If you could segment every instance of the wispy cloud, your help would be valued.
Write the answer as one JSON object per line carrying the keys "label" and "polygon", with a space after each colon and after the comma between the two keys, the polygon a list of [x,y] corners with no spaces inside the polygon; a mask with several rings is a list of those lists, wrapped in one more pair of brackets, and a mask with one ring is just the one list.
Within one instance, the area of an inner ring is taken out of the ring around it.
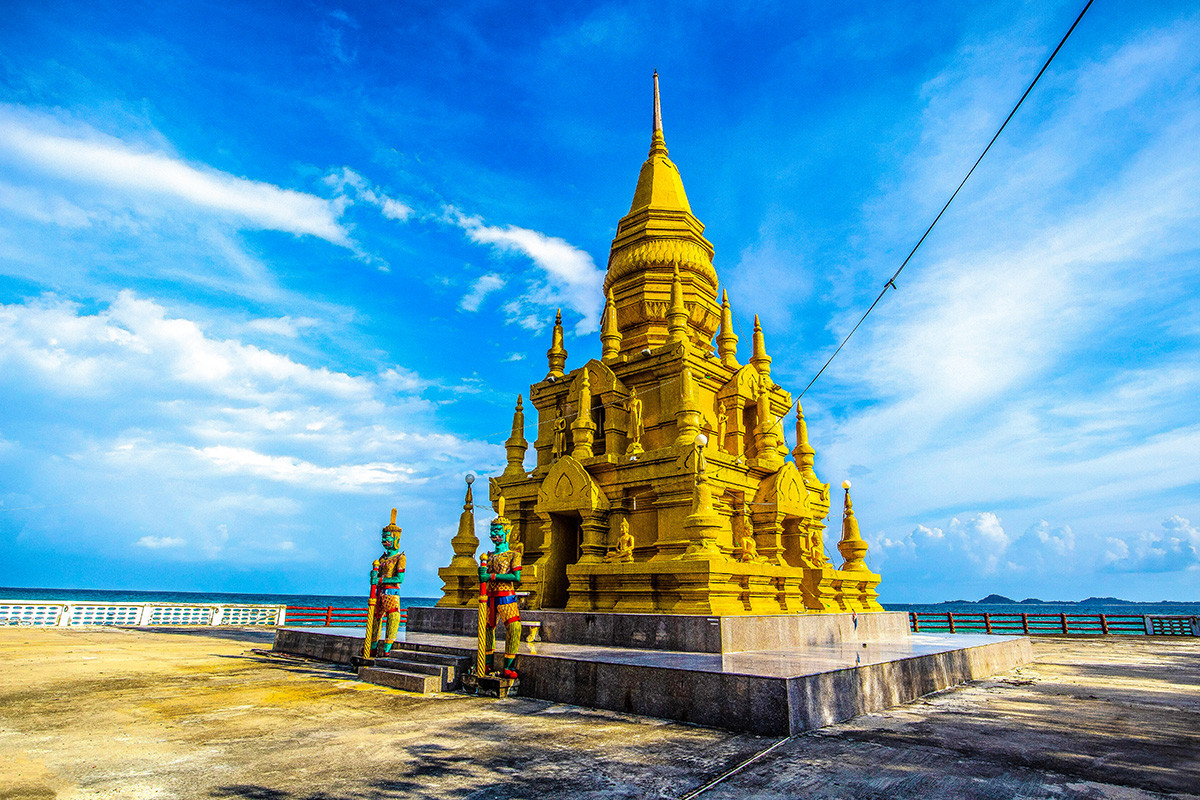
{"label": "wispy cloud", "polygon": [[[953,573],[1001,586],[1015,575],[1049,593],[1057,568],[1093,576],[1101,567],[1097,555],[1109,547],[1111,569],[1150,565],[1172,553],[1176,563],[1190,564],[1185,536],[1139,535],[1170,507],[1184,513],[1195,504],[1178,502],[1179,493],[1200,479],[1193,400],[1200,385],[1177,303],[1179,286],[1195,287],[1200,277],[1194,254],[1200,243],[1200,166],[1186,144],[1200,138],[1200,110],[1193,95],[1162,89],[1200,64],[1200,24],[1189,22],[1134,37],[1099,60],[1038,87],[1043,118],[1013,125],[893,291],[805,400],[819,455],[837,477],[859,463],[875,469],[857,500],[881,544],[878,555],[912,587],[914,574],[954,585]],[[971,48],[931,84],[925,128],[903,176],[865,210],[868,229],[885,238],[906,226],[954,161],[972,149],[957,118],[990,126],[990,107],[1003,93],[990,83],[997,72],[978,62],[1014,55]],[[857,321],[862,305],[831,317],[835,338]],[[1124,142],[1119,158],[1111,149],[1114,137]],[[1152,107],[1154,126],[1141,121]],[[1138,79],[1114,78],[1134,69]],[[1113,496],[1131,498],[1113,509]],[[900,553],[920,554],[905,564]]]}
{"label": "wispy cloud", "polygon": [[340,169],[325,176],[324,182],[345,197],[351,197],[362,201],[378,209],[384,217],[396,221],[405,221],[413,214],[413,208],[406,203],[385,193],[380,187],[374,185],[359,173],[346,166]]}
{"label": "wispy cloud", "polygon": [[445,220],[461,228],[473,242],[490,246],[500,253],[519,253],[529,258],[542,273],[529,281],[525,294],[506,305],[509,321],[536,330],[545,326],[545,322],[534,310],[534,306],[544,309],[561,303],[582,315],[575,327],[577,335],[596,331],[603,302],[603,272],[597,268],[590,255],[561,239],[536,231],[511,225],[501,227],[485,225],[480,217],[467,215],[451,205],[443,208]]}
{"label": "wispy cloud", "polygon": [[21,217],[37,222],[53,224],[66,228],[83,228],[89,226],[92,221],[91,214],[62,197],[50,194],[27,187],[17,186],[0,180],[0,210]]}
{"label": "wispy cloud", "polygon": [[54,119],[13,106],[0,106],[0,157],[27,170],[36,170],[63,180],[89,184],[141,196],[168,198],[211,213],[231,216],[250,227],[315,236],[339,245],[350,246],[349,235],[338,219],[341,211],[329,200],[310,194],[232,175],[203,165],[193,165],[168,153],[148,151],[81,125],[67,126]]}
{"label": "wispy cloud", "polygon": [[200,449],[197,454],[209,460],[220,469],[232,473],[261,477],[274,481],[328,490],[355,491],[373,490],[402,483],[424,483],[423,479],[415,478],[416,468],[395,463],[379,462],[323,467],[302,459],[286,456],[273,456],[243,448],[216,445]]}
{"label": "wispy cloud", "polygon": [[184,538],[147,535],[141,537],[137,540],[136,545],[142,547],[150,549],[177,548],[181,548],[185,546],[187,542]]}
{"label": "wispy cloud", "polygon": [[[310,365],[256,343],[211,335],[202,324],[173,313],[160,303],[124,291],[110,305],[91,311],[51,296],[0,307],[0,391],[20,410],[4,432],[25,465],[22,479],[7,486],[0,496],[11,499],[20,493],[68,493],[79,498],[108,497],[93,506],[97,524],[137,533],[128,544],[188,558],[268,558],[270,546],[259,553],[257,542],[284,529],[297,544],[294,557],[311,554],[315,534],[313,498],[390,497],[380,505],[406,498],[411,508],[430,502],[414,494],[416,487],[435,483],[435,495],[465,469],[503,461],[499,446],[439,432],[434,426],[438,397],[457,394],[401,366],[359,375]],[[172,508],[171,534],[155,529],[153,508]],[[270,319],[266,336],[297,324]],[[54,419],[54,436],[39,435],[47,418]],[[259,531],[250,520],[272,520]]]}
{"label": "wispy cloud", "polygon": [[481,276],[472,284],[471,288],[461,299],[459,305],[460,309],[471,312],[478,311],[485,298],[493,292],[498,290],[504,286],[506,282],[501,276],[495,273],[488,273]]}

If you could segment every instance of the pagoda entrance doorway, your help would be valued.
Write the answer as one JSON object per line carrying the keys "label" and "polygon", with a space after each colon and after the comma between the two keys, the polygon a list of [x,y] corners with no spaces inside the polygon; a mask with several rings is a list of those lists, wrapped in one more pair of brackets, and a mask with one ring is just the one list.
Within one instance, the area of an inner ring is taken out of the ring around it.
{"label": "pagoda entrance doorway", "polygon": [[581,516],[578,512],[550,513],[550,533],[547,557],[544,568],[542,607],[549,609],[560,609],[566,607],[568,594],[568,580],[566,572],[567,567],[578,562],[580,555],[581,533]]}
{"label": "pagoda entrance doorway", "polygon": [[539,608],[558,609],[567,607],[569,583],[566,568],[577,563],[587,554],[585,561],[598,560],[604,549],[603,530],[610,504],[603,492],[577,459],[563,455],[550,469],[539,488],[535,512],[541,521],[543,540],[538,566],[540,586]]}

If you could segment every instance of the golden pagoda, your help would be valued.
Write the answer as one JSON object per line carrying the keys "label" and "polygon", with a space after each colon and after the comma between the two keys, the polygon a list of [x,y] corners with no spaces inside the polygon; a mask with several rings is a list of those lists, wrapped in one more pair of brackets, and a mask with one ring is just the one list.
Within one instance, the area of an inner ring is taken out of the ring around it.
{"label": "golden pagoda", "polygon": [[[530,387],[529,400],[537,414],[534,466],[527,471],[524,408],[518,395],[504,472],[489,482],[492,502],[504,495],[514,546],[523,549],[522,606],[532,609],[714,615],[881,611],[876,590],[880,577],[865,566],[866,543],[859,536],[847,492],[841,569],[831,564],[822,541],[830,506],[829,485],[818,479],[801,409],[796,409],[796,446],[789,461],[782,427],[793,397],[773,381],[763,332],[756,316],[748,363],[740,363],[730,307],[713,266],[714,249],[689,204],[678,169],[670,159],[662,130],[657,76],[655,72],[652,140],[628,213],[619,221],[608,262],[601,330],[602,357],[568,371],[560,314],[555,320],[546,376]],[[460,528],[452,564],[438,572],[446,583],[438,606],[470,606],[477,593],[473,532]]]}

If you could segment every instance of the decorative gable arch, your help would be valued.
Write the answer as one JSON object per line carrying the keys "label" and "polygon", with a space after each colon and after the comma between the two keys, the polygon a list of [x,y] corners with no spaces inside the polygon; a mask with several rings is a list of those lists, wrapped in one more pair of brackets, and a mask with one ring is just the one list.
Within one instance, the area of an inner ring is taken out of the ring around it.
{"label": "decorative gable arch", "polygon": [[[612,393],[621,398],[627,397],[629,393],[628,389],[608,366],[599,360],[593,359],[585,364],[583,368],[587,370],[591,393],[595,395],[605,395]],[[574,380],[575,384],[579,381],[576,373]],[[578,391],[577,386],[573,385],[573,392]]]}
{"label": "decorative gable arch", "polygon": [[763,480],[760,484],[754,500],[756,509],[762,509],[761,516],[766,517],[769,511],[772,518],[777,520],[787,517],[809,518],[814,515],[809,500],[809,490],[794,463],[789,460],[778,470]]}
{"label": "decorative gable arch", "polygon": [[734,375],[718,392],[716,398],[718,404],[728,406],[733,397],[740,397],[747,401],[752,401],[757,398],[761,379],[758,370],[752,365],[748,364],[741,367]]}
{"label": "decorative gable arch", "polygon": [[610,507],[609,501],[600,487],[577,459],[564,455],[553,466],[542,481],[539,488],[535,513],[542,514],[576,512],[586,516],[599,512],[607,512]]}

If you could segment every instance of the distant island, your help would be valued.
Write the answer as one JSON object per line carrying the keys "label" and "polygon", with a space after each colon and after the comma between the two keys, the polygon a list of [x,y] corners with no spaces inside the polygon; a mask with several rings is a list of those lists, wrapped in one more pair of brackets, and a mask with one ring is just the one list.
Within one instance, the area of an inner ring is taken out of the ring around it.
{"label": "distant island", "polygon": [[[1089,606],[1125,605],[1134,603],[1133,602],[1114,597],[1090,597],[1086,599],[1077,601],[1063,601],[1059,600],[1049,601],[1033,598],[1027,598],[1019,601],[999,594],[990,594],[977,601],[961,599],[941,602],[934,605],[1066,605]],[[1177,601],[1150,601],[1137,604],[1144,605],[1154,602],[1161,604],[1170,604]]]}

